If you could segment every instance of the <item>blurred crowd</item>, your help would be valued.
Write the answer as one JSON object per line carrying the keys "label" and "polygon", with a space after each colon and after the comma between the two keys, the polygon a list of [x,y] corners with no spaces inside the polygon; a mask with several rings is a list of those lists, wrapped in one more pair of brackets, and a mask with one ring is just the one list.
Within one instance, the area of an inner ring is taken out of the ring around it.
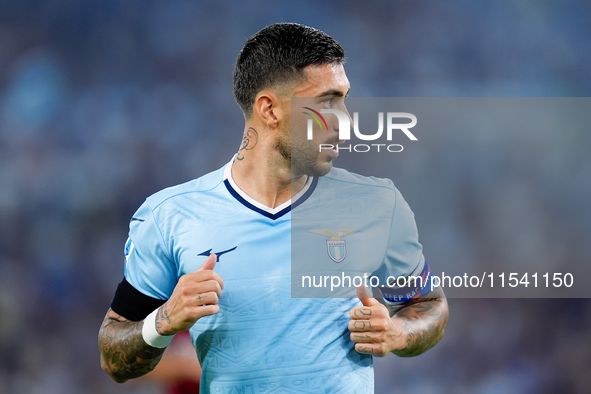
{"label": "blurred crowd", "polygon": [[[505,96],[588,96],[591,91],[591,4],[584,1],[377,1],[230,2],[174,0],[116,0],[0,1],[0,393],[107,393],[160,392],[157,386],[141,382],[117,386],[100,369],[96,336],[123,269],[123,250],[129,218],[147,196],[163,188],[194,178],[226,163],[239,145],[244,120],[232,96],[232,65],[246,38],[270,22],[294,21],[320,28],[335,37],[348,52],[347,71],[354,96],[388,97]],[[469,144],[396,158],[393,179],[415,211],[423,244],[431,265],[439,270],[457,263],[489,265],[500,259],[588,264],[591,230],[590,135],[564,132],[564,139],[532,133],[528,142],[488,130],[475,134]],[[376,392],[465,393],[582,393],[591,388],[591,302],[587,299],[451,299],[447,335],[439,346],[419,358],[404,360],[391,357],[376,361]],[[501,210],[494,202],[507,198],[512,209]],[[504,236],[512,226],[520,238]]]}

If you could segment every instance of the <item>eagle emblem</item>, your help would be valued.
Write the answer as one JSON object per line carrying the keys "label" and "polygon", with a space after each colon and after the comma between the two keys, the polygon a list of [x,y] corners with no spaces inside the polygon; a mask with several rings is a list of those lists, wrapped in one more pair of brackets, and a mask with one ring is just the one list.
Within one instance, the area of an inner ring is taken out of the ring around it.
{"label": "eagle emblem", "polygon": [[346,242],[342,238],[360,230],[359,228],[345,228],[334,231],[328,229],[320,229],[308,230],[309,232],[325,236],[330,239],[326,241],[327,243],[327,251],[330,258],[337,263],[341,262],[345,259],[347,252],[346,246]]}

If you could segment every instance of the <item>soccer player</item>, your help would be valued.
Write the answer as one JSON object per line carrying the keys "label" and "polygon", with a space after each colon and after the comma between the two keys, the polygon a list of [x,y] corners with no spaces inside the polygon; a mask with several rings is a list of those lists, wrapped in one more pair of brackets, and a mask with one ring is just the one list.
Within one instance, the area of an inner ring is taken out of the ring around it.
{"label": "soccer player", "polygon": [[[380,276],[421,275],[428,278],[430,271],[422,253],[412,212],[391,181],[365,178],[331,166],[337,150],[318,150],[319,143],[338,145],[338,123],[336,117],[325,116],[328,128],[308,140],[305,132],[292,132],[292,124],[304,124],[306,115],[291,113],[291,97],[307,97],[315,107],[345,110],[344,101],[350,87],[344,68],[344,51],[334,39],[323,32],[300,24],[279,23],[267,27],[248,39],[237,60],[234,73],[234,94],[245,116],[243,139],[237,154],[224,167],[195,180],[162,191],[149,197],[131,219],[129,237],[125,249],[125,273],[98,334],[102,368],[118,383],[140,376],[154,369],[174,333],[189,329],[202,369],[201,392],[332,392],[373,393],[372,356],[384,356],[391,352],[402,357],[418,355],[435,345],[441,339],[448,314],[447,303],[441,288],[430,289],[425,282],[412,298],[401,296],[410,289],[393,289],[385,295],[387,308],[361,287],[358,298],[291,298],[291,219],[292,211],[322,209],[328,192],[335,205],[363,201],[379,210],[381,219],[386,218],[383,241],[372,243],[372,253],[354,256],[354,245],[361,245],[373,216],[365,214],[364,222],[351,228],[327,230],[317,223],[308,229],[310,250],[320,250],[315,265],[335,264],[335,257],[326,252],[326,236],[346,237],[350,253],[340,264]],[[356,201],[350,194],[362,189],[364,194]]]}

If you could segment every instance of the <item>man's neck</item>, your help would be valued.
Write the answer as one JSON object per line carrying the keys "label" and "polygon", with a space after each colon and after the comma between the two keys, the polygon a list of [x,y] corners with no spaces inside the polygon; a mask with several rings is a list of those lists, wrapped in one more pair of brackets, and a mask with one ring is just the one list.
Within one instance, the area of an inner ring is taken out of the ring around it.
{"label": "man's neck", "polygon": [[262,122],[247,122],[240,147],[232,166],[232,179],[241,190],[256,201],[270,208],[275,208],[288,201],[295,195],[304,188],[308,179],[306,175],[295,177],[291,169],[291,161],[283,157],[276,147],[277,129],[269,129]]}
{"label": "man's neck", "polygon": [[252,151],[246,152],[242,155],[239,154],[232,165],[232,177],[237,186],[245,193],[258,202],[270,208],[275,208],[289,200],[300,191],[304,188],[308,179],[305,175],[292,179],[290,163],[281,158],[277,152],[268,152],[265,156],[263,148],[256,152]]}

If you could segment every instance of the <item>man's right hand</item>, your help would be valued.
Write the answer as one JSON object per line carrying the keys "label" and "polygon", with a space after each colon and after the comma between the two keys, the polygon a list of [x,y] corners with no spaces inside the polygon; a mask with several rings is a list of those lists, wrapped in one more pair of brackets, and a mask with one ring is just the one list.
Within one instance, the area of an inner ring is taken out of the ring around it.
{"label": "man's right hand", "polygon": [[223,285],[223,280],[213,269],[216,263],[217,257],[214,253],[210,255],[201,266],[201,267],[192,273],[181,276],[170,298],[160,307],[156,319],[156,330],[161,335],[172,335],[190,328],[199,319],[204,316],[213,315],[219,312],[218,300],[222,293]]}

